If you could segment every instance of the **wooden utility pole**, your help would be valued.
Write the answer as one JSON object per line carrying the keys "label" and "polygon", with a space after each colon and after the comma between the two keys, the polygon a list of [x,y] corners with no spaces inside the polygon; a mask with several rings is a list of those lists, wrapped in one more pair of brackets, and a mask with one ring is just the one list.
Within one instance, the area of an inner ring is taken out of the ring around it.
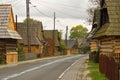
{"label": "wooden utility pole", "polygon": [[55,29],[55,25],[56,13],[54,11],[54,31]]}
{"label": "wooden utility pole", "polygon": [[30,13],[29,5],[30,1],[28,0],[26,0],[26,13],[27,25],[27,35],[28,47],[28,53],[32,52],[31,51],[30,40],[29,29],[29,25]]}
{"label": "wooden utility pole", "polygon": [[14,17],[16,17],[16,30],[19,30],[17,28],[18,28],[17,24],[18,22],[17,15]]}
{"label": "wooden utility pole", "polygon": [[54,12],[53,25],[54,29],[53,27],[53,44],[54,42],[53,51],[53,55],[54,57],[55,49],[55,22],[56,16],[55,12]]}
{"label": "wooden utility pole", "polygon": [[68,26],[66,26],[66,32],[65,39],[66,45],[67,47],[67,43],[68,31]]}

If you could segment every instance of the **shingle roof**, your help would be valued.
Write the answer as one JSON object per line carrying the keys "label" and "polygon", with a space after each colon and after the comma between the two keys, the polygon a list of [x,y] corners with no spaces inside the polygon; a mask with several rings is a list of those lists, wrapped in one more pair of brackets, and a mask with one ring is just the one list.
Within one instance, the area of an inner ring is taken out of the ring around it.
{"label": "shingle roof", "polygon": [[98,32],[96,33],[95,38],[103,36],[120,36],[120,0],[105,0],[105,2],[108,12],[109,19],[109,23],[106,24],[102,26]]}
{"label": "shingle roof", "polygon": [[[43,23],[39,23],[37,24],[31,24],[29,27],[30,43],[32,45],[41,45],[42,44],[41,41],[40,41],[42,36],[41,33],[42,30],[40,29],[42,29],[40,24],[41,24]],[[27,32],[27,25],[24,23],[18,23],[17,25],[17,29],[19,33],[22,37],[23,39],[22,40],[18,40],[19,43],[23,43],[24,45],[28,45],[27,39],[28,41]]]}
{"label": "shingle roof", "polygon": [[[10,18],[9,18],[12,11],[12,6],[9,4],[3,4],[1,5],[0,3],[0,38],[8,38],[17,39],[21,39],[20,35],[15,31],[13,30],[8,30],[8,23]],[[13,24],[14,24],[14,23],[13,22]]]}
{"label": "shingle roof", "polygon": [[99,30],[100,26],[100,9],[96,9],[94,12],[94,15],[92,28],[87,38],[90,39],[94,36],[95,33]]}
{"label": "shingle roof", "polygon": [[78,47],[77,40],[67,40],[67,49],[79,48]]}
{"label": "shingle roof", "polygon": [[[48,38],[53,40],[53,30],[44,30],[44,34],[45,38]],[[58,37],[59,39],[59,34],[58,30],[56,30],[54,31],[55,35],[54,33],[55,37],[54,38],[55,46],[59,46],[60,45],[59,42]]]}

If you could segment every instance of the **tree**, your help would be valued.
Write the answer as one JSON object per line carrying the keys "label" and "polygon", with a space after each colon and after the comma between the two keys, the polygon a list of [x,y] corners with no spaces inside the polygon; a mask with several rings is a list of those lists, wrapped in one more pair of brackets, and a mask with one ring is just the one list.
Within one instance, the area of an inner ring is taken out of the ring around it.
{"label": "tree", "polygon": [[89,16],[87,20],[90,24],[92,24],[94,15],[94,11],[95,9],[99,9],[100,7],[100,0],[89,0],[92,5],[92,6],[87,9],[88,16]]}
{"label": "tree", "polygon": [[89,0],[91,3],[98,6],[100,4],[100,0]]}
{"label": "tree", "polygon": [[66,44],[62,41],[61,40],[59,50],[63,56],[64,55],[66,54],[65,49],[66,51]]}
{"label": "tree", "polygon": [[89,30],[81,25],[78,25],[74,27],[70,30],[70,34],[69,38],[72,39],[78,39],[82,38],[87,35],[88,31]]}
{"label": "tree", "polygon": [[66,54],[65,49],[66,51],[66,45],[62,40],[62,36],[63,32],[61,30],[59,33],[59,39],[60,43],[59,50],[61,53],[61,55],[65,55]]}
{"label": "tree", "polygon": [[63,32],[61,30],[59,33],[59,40],[63,39],[62,38],[62,36]]}
{"label": "tree", "polygon": [[[34,24],[40,22],[40,21],[30,18],[28,19],[29,23],[30,23]],[[27,18],[22,22],[27,23]]]}

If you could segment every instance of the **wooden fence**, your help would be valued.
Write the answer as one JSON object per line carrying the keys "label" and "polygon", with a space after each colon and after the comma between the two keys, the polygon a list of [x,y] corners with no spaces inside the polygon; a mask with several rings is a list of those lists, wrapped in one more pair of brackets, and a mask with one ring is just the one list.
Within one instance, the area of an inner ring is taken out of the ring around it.
{"label": "wooden fence", "polygon": [[120,80],[119,76],[120,74],[119,72],[120,68],[120,54],[113,54],[115,55],[111,54],[113,55],[107,54],[108,55],[101,54],[99,57],[99,68],[101,73],[105,74],[108,79],[111,80]]}
{"label": "wooden fence", "polygon": [[28,60],[37,59],[37,54],[35,53],[28,53],[24,54],[18,54],[18,61],[23,61]]}
{"label": "wooden fence", "polygon": [[7,64],[14,63],[18,62],[18,53],[16,52],[7,52],[6,57],[6,62]]}

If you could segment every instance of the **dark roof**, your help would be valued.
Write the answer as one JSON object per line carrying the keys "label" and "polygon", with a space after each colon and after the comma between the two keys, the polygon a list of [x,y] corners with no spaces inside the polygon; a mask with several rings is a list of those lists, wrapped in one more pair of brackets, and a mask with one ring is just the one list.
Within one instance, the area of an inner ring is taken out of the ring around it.
{"label": "dark roof", "polygon": [[[35,24],[30,24],[29,28],[30,42],[31,45],[41,45],[41,41],[43,40],[41,30],[42,32],[42,28],[41,24],[43,23],[37,23]],[[17,25],[17,29],[19,33],[22,37],[23,39],[18,41],[19,43],[23,43],[25,45],[29,44],[27,42],[28,38],[27,37],[27,24],[23,23],[18,23]]]}
{"label": "dark roof", "polygon": [[67,49],[79,48],[78,47],[77,40],[67,40]]}
{"label": "dark roof", "polygon": [[102,4],[103,4],[101,7],[102,10],[106,4],[107,12],[108,10],[109,23],[104,24],[99,30],[99,32],[98,30],[94,37],[97,38],[97,37],[108,36],[120,36],[120,13],[119,15],[120,11],[120,0],[105,0],[105,2],[102,0],[101,3]]}
{"label": "dark roof", "polygon": [[90,39],[94,36],[95,33],[99,30],[100,26],[100,9],[96,9],[94,12],[94,15],[92,28],[87,38]]}
{"label": "dark roof", "polygon": [[[21,39],[20,35],[17,32],[16,30],[10,30],[10,29],[8,29],[8,26],[9,24],[8,24],[11,17],[13,17],[13,13],[12,13],[12,6],[10,4],[0,4],[0,38],[11,38],[11,39]],[[15,28],[15,25],[14,22],[13,22],[13,24]],[[12,14],[12,16],[10,17],[10,14]],[[13,18],[12,18],[13,19]],[[13,21],[14,21],[14,20]]]}
{"label": "dark roof", "polygon": [[[59,42],[59,34],[58,30],[49,30],[44,30],[44,34],[45,38],[50,39],[51,39],[55,42],[55,46],[59,46],[60,45]],[[53,31],[54,31],[54,41],[53,38]]]}

